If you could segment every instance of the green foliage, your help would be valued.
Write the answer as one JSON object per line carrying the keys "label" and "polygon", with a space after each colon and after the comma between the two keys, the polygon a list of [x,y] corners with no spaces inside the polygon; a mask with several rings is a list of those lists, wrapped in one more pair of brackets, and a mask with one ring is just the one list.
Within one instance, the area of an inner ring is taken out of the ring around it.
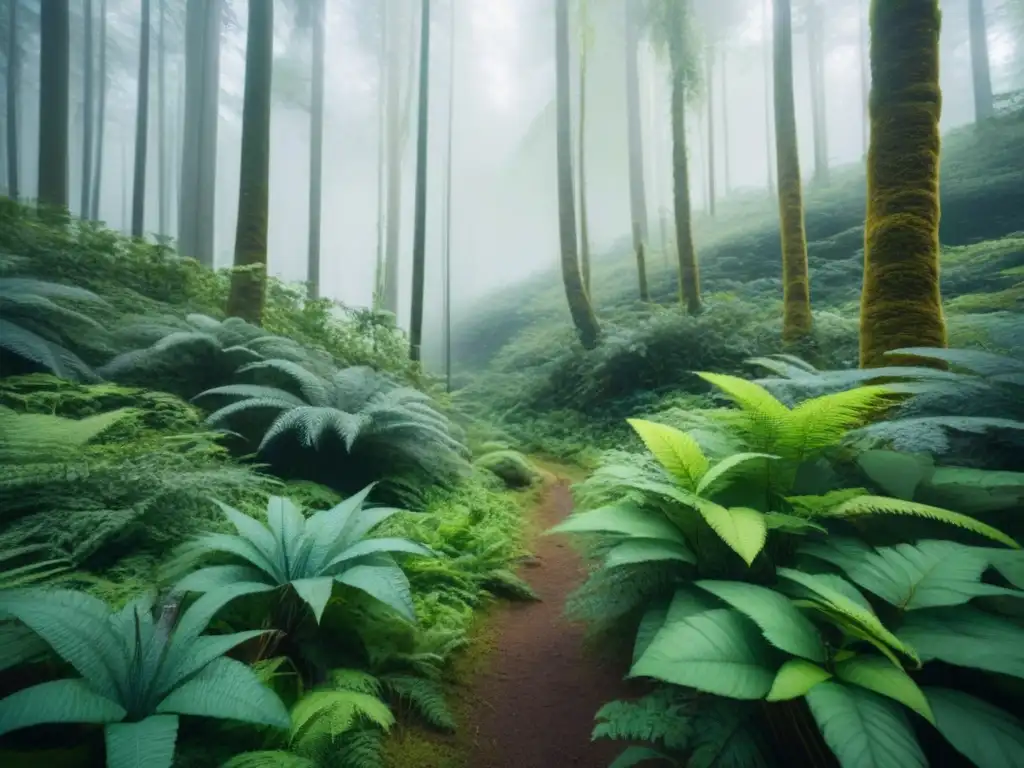
{"label": "green foliage", "polygon": [[12,651],[24,660],[26,645],[17,641],[26,626],[82,677],[49,681],[16,692],[0,701],[0,734],[44,723],[104,723],[107,759],[109,768],[170,768],[173,762],[180,714],[236,720],[287,729],[288,713],[278,697],[263,685],[249,667],[224,655],[239,644],[259,635],[259,631],[220,635],[202,635],[221,602],[217,595],[194,603],[173,629],[165,614],[155,620],[152,599],[138,598],[116,613],[100,600],[75,591],[42,591],[30,589],[0,592],[0,615],[9,620],[0,625],[5,642],[4,666],[10,666]]}
{"label": "green foliage", "polygon": [[[605,611],[614,611],[620,582],[634,599],[631,614],[619,611],[619,626],[636,631],[630,676],[649,678],[719,700],[784,701],[804,697],[825,741],[843,765],[860,765],[864,753],[892,765],[924,765],[924,754],[905,711],[912,710],[979,766],[993,752],[985,739],[970,739],[947,718],[940,721],[919,682],[933,679],[932,666],[938,662],[1024,678],[1018,650],[1024,634],[1010,603],[1023,597],[1018,543],[994,527],[957,512],[907,499],[868,495],[864,489],[844,488],[830,458],[847,437],[891,407],[899,384],[861,386],[815,397],[790,408],[759,384],[727,375],[700,373],[739,407],[693,414],[694,434],[648,420],[631,420],[650,457],[623,461],[618,453],[577,490],[581,508],[552,530],[597,537],[591,554],[599,563],[587,586],[605,591]],[[856,520],[863,514],[921,517],[960,529],[972,542],[913,537],[913,528],[900,527],[902,541],[879,545],[860,534]],[[1024,759],[1024,729],[1009,713],[957,691],[978,723],[988,722],[1013,762]],[[731,744],[745,754],[736,764],[758,764],[762,752],[728,701],[716,718]],[[796,379],[814,374],[800,360],[777,357],[765,362]],[[693,765],[717,749],[710,745],[686,751],[670,750],[667,758]],[[649,590],[641,569],[653,569],[661,578],[658,590]],[[885,480],[903,482],[898,469],[885,469]],[[986,538],[1008,549],[977,546]],[[719,449],[709,455],[702,442]]]}
{"label": "green foliage", "polygon": [[526,457],[518,451],[502,448],[486,452],[477,458],[474,464],[496,475],[509,488],[517,489],[531,486],[539,480],[540,476],[538,471]]}

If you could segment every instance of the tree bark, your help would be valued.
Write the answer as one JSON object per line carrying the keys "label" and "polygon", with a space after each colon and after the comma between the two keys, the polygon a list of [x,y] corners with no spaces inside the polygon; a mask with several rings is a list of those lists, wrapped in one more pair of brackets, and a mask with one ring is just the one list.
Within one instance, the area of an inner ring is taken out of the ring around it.
{"label": "tree bark", "polygon": [[92,187],[90,198],[91,209],[90,216],[93,220],[99,220],[102,176],[104,153],[105,125],[107,90],[107,0],[100,0],[100,22],[98,43],[99,47],[98,100],[96,122],[95,157],[95,164],[91,181]]}
{"label": "tree bark", "polygon": [[188,0],[186,11],[186,43],[185,107],[179,202],[179,249],[182,254],[195,258],[206,267],[214,267],[215,201],[218,121],[220,40],[223,0]]}
{"label": "tree bark", "polygon": [[[578,113],[578,181],[580,205],[580,256],[582,276],[584,287],[589,296],[591,289],[591,262],[586,182],[586,98],[587,76],[587,44],[585,39],[581,39],[579,51],[579,90]],[[582,7],[585,11],[586,0],[583,0]],[[586,24],[585,20],[580,24]]]}
{"label": "tree bark", "polygon": [[377,138],[377,224],[376,267],[373,297],[373,306],[375,310],[381,308],[383,300],[385,263],[384,258],[385,247],[386,191],[385,161],[386,155],[385,125],[388,112],[388,48],[389,25],[385,9],[381,13],[381,36],[378,54],[378,115]]}
{"label": "tree bark", "polygon": [[707,173],[708,195],[708,211],[710,216],[714,217],[716,210],[716,176],[715,153],[714,88],[714,67],[715,51],[714,47],[709,45],[705,50],[707,114]]}
{"label": "tree bark", "polygon": [[446,392],[451,392],[452,384],[451,302],[451,240],[453,157],[456,36],[456,7],[453,2],[450,11],[449,71],[449,85],[447,117],[447,136],[444,215],[443,286],[443,349]]}
{"label": "tree bark", "polygon": [[161,236],[168,236],[169,214],[169,203],[167,149],[166,68],[166,0],[157,0],[159,21],[158,36],[158,92],[157,97],[158,117],[157,143],[158,155],[158,230]]}
{"label": "tree bark", "polygon": [[586,349],[593,349],[597,344],[601,334],[597,319],[584,287],[578,263],[572,166],[572,145],[570,103],[568,0],[556,0],[555,17],[557,140],[557,173],[562,276],[571,316],[582,344]]}
{"label": "tree bark", "polygon": [[93,91],[94,91],[93,74],[93,0],[85,0],[84,7],[83,52],[83,116],[82,173],[80,191],[80,216],[86,219],[90,217],[91,208],[90,197],[91,190],[94,135]]}
{"label": "tree bark", "polygon": [[650,297],[646,270],[645,245],[648,241],[648,222],[643,157],[643,141],[640,108],[640,92],[638,63],[639,23],[635,4],[625,3],[625,61],[627,136],[628,145],[630,205],[633,245],[637,266],[640,300],[647,302]]}
{"label": "tree bark", "polygon": [[312,90],[310,124],[310,167],[307,280],[309,295],[313,300],[320,297],[321,211],[322,205],[322,156],[324,109],[324,59],[325,37],[325,0],[315,0],[313,7],[312,40]]}
{"label": "tree bark", "polygon": [[721,82],[722,138],[724,181],[724,191],[726,196],[730,194],[731,188],[730,147],[729,122],[728,79],[728,61],[727,50],[724,46],[721,51],[721,72],[720,76]]}
{"label": "tree bark", "polygon": [[939,82],[939,51],[940,13],[938,0],[920,0],[912,4],[895,0],[873,0],[871,8],[871,94],[870,101],[871,131],[868,160],[864,282],[861,301],[860,362],[865,369],[908,362],[884,353],[903,347],[945,347],[946,331],[939,285],[939,180],[941,93]]}
{"label": "tree bark", "polygon": [[422,14],[420,28],[419,85],[417,132],[417,155],[413,251],[412,258],[412,288],[410,326],[410,359],[415,362],[421,361],[421,353],[425,280],[426,209],[427,201],[427,145],[429,118],[430,0],[422,0]]}
{"label": "tree bark", "polygon": [[16,201],[20,195],[19,174],[18,122],[20,112],[18,103],[20,91],[20,37],[18,33],[18,0],[8,0],[8,63],[6,75],[6,108],[7,112],[6,135],[7,176],[8,196]]}
{"label": "tree bark", "polygon": [[983,0],[969,0],[968,6],[972,77],[976,122],[982,121],[992,116],[994,110],[987,36],[987,28]]}
{"label": "tree bark", "polygon": [[70,23],[69,0],[47,0],[40,5],[40,89],[38,179],[38,200],[41,205],[64,210],[68,209],[68,147],[70,68]]}
{"label": "tree bark", "polygon": [[131,233],[133,237],[140,238],[144,236],[144,217],[145,211],[148,129],[150,36],[151,30],[151,0],[142,0],[140,51],[138,75],[136,126]]}
{"label": "tree bark", "polygon": [[779,187],[778,197],[783,267],[783,340],[787,343],[797,342],[810,334],[812,326],[809,291],[809,279],[795,108],[793,81],[791,0],[774,0],[774,86],[776,150]]}
{"label": "tree bark", "polygon": [[817,184],[827,184],[829,180],[829,160],[828,137],[825,102],[823,28],[822,9],[816,0],[811,0],[807,6],[807,35],[810,81],[810,92],[812,104],[812,126],[814,146],[814,179]]}
{"label": "tree bark", "polygon": [[248,6],[248,23],[241,149],[241,165],[234,263],[227,309],[228,316],[239,317],[255,325],[261,324],[265,298],[267,262],[267,249],[272,68],[273,58],[273,2],[250,2]]}

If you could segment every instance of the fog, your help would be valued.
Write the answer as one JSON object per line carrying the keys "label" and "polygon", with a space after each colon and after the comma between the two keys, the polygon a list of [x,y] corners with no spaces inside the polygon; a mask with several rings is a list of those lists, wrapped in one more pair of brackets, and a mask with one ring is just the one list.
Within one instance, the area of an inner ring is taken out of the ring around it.
{"label": "fog", "polygon": [[[556,267],[558,256],[554,107],[554,13],[552,0],[435,0],[432,5],[427,237],[427,333],[432,336],[439,317],[442,251],[444,247],[449,100],[452,96],[451,270],[455,310],[538,270]],[[379,52],[383,0],[327,0],[321,293],[349,305],[370,305],[378,246],[378,153],[381,147]],[[716,195],[720,201],[743,190],[768,190],[767,54],[763,0],[696,0],[700,43],[716,42],[714,105]],[[306,280],[310,128],[310,39],[299,20],[300,0],[276,0],[269,234],[269,271],[287,281]],[[630,230],[623,53],[624,0],[585,0],[589,19],[586,147],[591,246],[598,255],[626,237]],[[184,0],[155,1],[146,231],[176,237],[184,65]],[[116,228],[128,230],[139,42],[139,0],[108,0],[108,85],[99,218]],[[867,0],[827,0],[823,19],[825,116],[830,167],[860,162],[865,148],[860,43]],[[226,0],[222,35],[215,219],[216,266],[231,265],[237,208],[246,25],[245,0]],[[666,57],[641,40],[640,79],[648,211],[652,220],[671,203],[671,158]],[[403,145],[399,324],[409,315],[415,164],[416,49],[421,2],[389,0],[396,7],[388,33],[409,42],[399,50],[403,98],[411,97]],[[966,0],[945,0],[942,45],[943,127],[945,131],[974,120]],[[30,34],[24,41],[20,126],[23,194],[33,197],[36,181],[39,44]],[[1018,39],[1001,0],[986,3],[993,92],[1022,87]],[[807,180],[815,173],[807,39],[801,20],[802,0],[794,0],[794,69],[802,173]],[[695,211],[708,209],[707,95],[697,94],[689,115],[691,184]],[[72,20],[71,209],[77,214],[82,136],[82,24]],[[161,4],[165,21],[167,78],[165,132],[169,216],[160,231],[156,43]],[[72,11],[80,20],[85,0],[72,0]],[[29,15],[36,3],[20,0]]]}

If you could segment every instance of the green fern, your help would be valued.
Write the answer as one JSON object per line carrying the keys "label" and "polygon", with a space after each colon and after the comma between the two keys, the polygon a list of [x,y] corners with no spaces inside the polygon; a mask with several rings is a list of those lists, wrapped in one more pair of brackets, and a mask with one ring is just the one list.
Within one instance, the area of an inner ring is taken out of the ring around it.
{"label": "green fern", "polygon": [[592,732],[592,740],[606,739],[654,743],[675,753],[683,753],[690,748],[694,735],[694,716],[696,711],[696,697],[682,688],[662,686],[654,692],[634,701],[613,701],[603,705],[594,718],[598,721]]}
{"label": "green fern", "polygon": [[456,727],[455,719],[446,702],[443,690],[436,682],[428,679],[406,675],[386,675],[381,678],[382,686],[403,705],[407,706],[421,717],[429,725],[444,732],[453,732]]}

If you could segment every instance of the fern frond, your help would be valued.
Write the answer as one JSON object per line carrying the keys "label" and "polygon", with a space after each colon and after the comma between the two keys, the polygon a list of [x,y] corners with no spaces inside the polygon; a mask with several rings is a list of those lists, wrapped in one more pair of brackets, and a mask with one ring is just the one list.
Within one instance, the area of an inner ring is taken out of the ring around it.
{"label": "fern frond", "polygon": [[697,372],[698,376],[720,389],[743,410],[760,414],[770,418],[781,419],[788,415],[789,409],[770,394],[767,390],[753,382],[739,377],[705,372]]}
{"label": "fern frond", "polygon": [[456,727],[455,719],[446,702],[443,691],[435,681],[406,675],[388,675],[380,679],[386,689],[398,699],[399,703],[407,705],[433,727],[451,733]]}
{"label": "fern frond", "polygon": [[277,359],[271,359],[247,364],[238,369],[237,373],[242,374],[248,372],[260,370],[271,370],[283,374],[297,386],[306,403],[315,406],[326,406],[329,401],[328,387],[320,378],[297,363],[289,360]]}
{"label": "fern frond", "polygon": [[798,405],[791,411],[780,436],[780,449],[797,461],[801,461],[822,449],[837,444],[846,433],[860,426],[892,404],[892,390],[883,386],[863,386],[857,388],[813,398]]}
{"label": "fern frond", "polygon": [[242,753],[234,756],[222,764],[220,768],[323,768],[316,760],[283,750],[262,750]]}
{"label": "fern frond", "polygon": [[695,734],[693,724],[695,695],[683,689],[663,687],[635,701],[613,701],[602,706],[595,716],[596,723],[591,736],[592,741],[601,738],[654,743],[676,752],[687,751]]}

